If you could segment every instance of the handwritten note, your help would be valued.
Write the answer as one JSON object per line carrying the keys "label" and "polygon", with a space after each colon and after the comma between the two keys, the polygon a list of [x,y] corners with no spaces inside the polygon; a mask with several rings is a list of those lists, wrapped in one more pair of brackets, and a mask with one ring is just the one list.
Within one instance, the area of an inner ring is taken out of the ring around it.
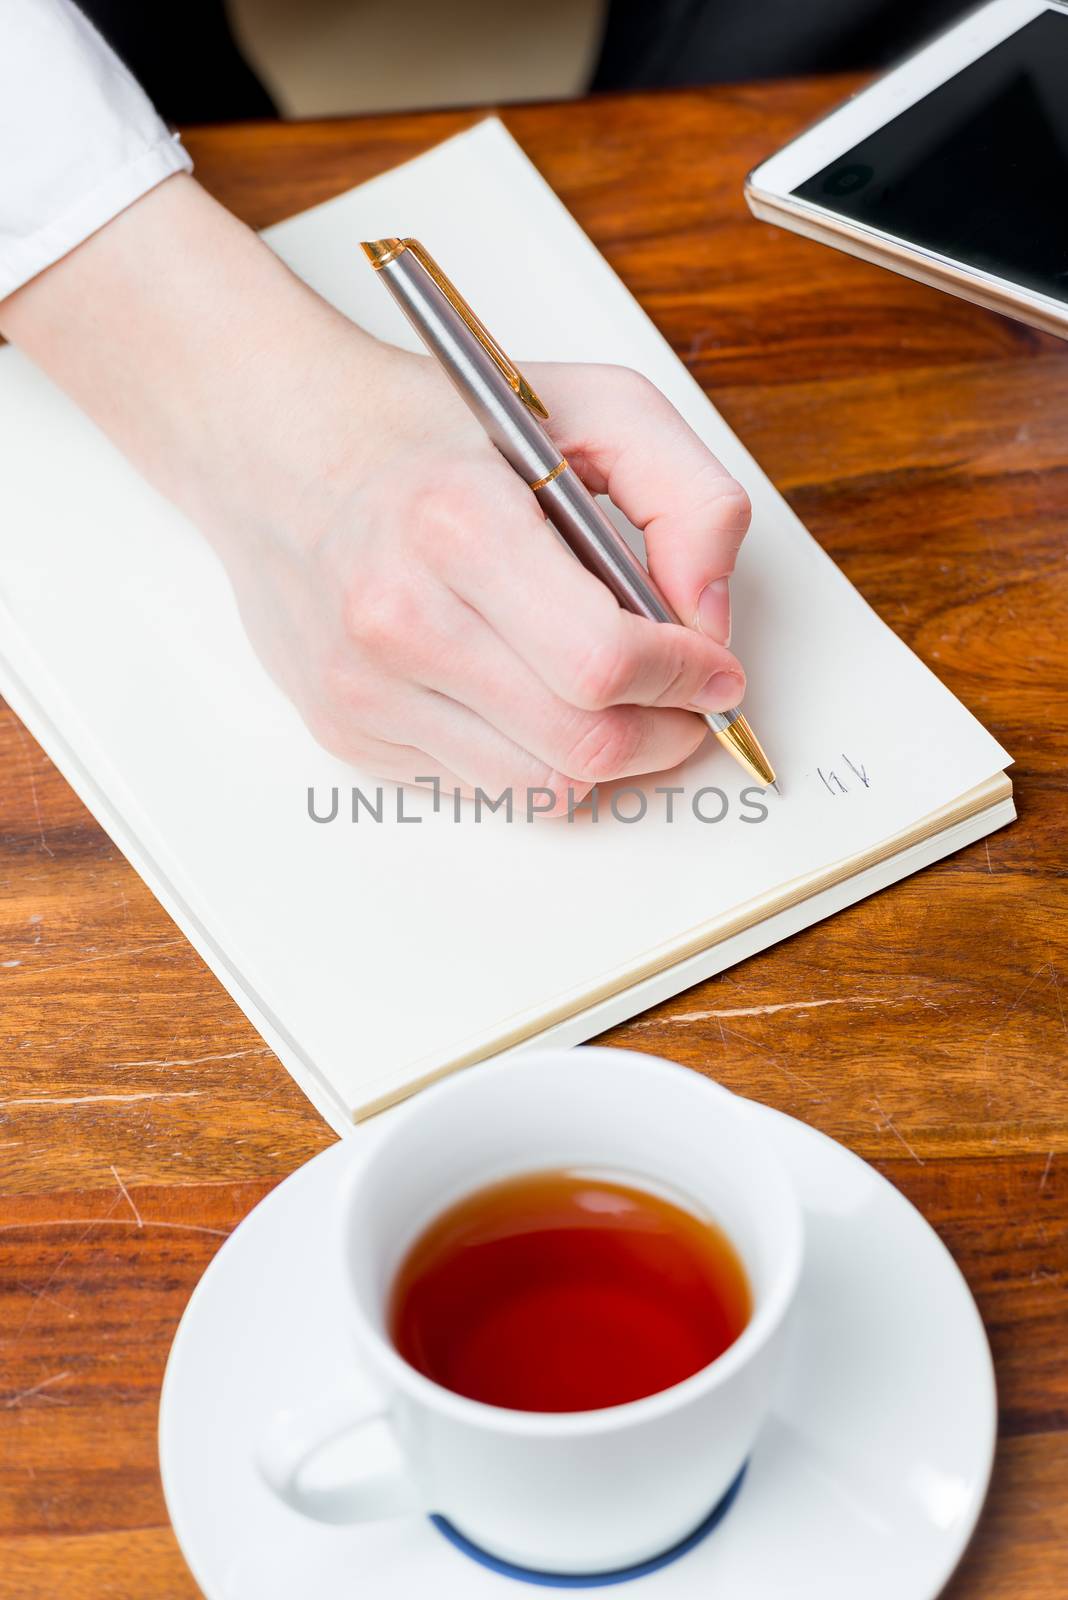
{"label": "handwritten note", "polygon": [[[850,785],[843,781],[838,771],[831,766],[825,771],[820,767],[816,768],[817,775],[830,795],[849,793]],[[865,766],[856,764],[842,751],[840,758],[843,770],[847,770],[847,775],[851,775],[854,787],[858,785],[867,790],[871,785]]]}

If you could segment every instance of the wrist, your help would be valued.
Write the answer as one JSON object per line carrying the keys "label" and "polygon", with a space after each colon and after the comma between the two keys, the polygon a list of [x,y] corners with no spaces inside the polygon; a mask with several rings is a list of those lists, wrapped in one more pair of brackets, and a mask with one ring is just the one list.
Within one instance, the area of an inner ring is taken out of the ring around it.
{"label": "wrist", "polygon": [[[404,357],[357,328],[304,285],[259,239],[188,177],[180,174],[160,184],[62,260],[0,304],[0,330],[21,346],[105,430],[144,476],[194,519],[225,556],[236,541],[313,542],[335,499],[371,459],[377,399],[390,388],[387,370]],[[255,483],[255,504],[271,507],[271,518],[248,523],[249,485]]]}

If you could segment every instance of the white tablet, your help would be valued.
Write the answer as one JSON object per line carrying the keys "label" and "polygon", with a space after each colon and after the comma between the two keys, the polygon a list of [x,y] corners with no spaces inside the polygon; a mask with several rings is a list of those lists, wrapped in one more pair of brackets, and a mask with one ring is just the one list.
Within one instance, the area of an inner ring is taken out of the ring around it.
{"label": "white tablet", "polygon": [[818,123],[751,173],[745,190],[754,214],[1046,329],[1068,337],[1068,5],[1055,0],[992,0]]}

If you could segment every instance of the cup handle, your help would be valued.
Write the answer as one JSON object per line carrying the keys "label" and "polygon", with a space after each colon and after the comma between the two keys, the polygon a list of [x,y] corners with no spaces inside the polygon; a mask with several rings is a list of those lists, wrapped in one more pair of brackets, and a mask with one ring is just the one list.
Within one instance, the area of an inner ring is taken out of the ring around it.
{"label": "cup handle", "polygon": [[404,1465],[374,1468],[357,1478],[334,1484],[312,1485],[300,1481],[318,1455],[347,1436],[366,1430],[382,1430],[398,1452],[392,1421],[390,1402],[370,1388],[355,1389],[351,1382],[334,1390],[308,1408],[279,1411],[271,1420],[259,1442],[257,1465],[268,1486],[292,1509],[323,1523],[346,1524],[379,1520],[426,1510],[425,1502]]}

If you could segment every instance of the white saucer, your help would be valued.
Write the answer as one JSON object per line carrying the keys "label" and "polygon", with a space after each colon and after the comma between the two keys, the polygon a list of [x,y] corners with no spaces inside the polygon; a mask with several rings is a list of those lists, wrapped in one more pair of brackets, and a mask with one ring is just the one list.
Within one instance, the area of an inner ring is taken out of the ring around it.
{"label": "white saucer", "polygon": [[[806,1215],[806,1257],[791,1361],[774,1414],[761,1434],[737,1499],[718,1527],[678,1561],[603,1593],[680,1600],[933,1600],[956,1567],[978,1519],[992,1466],[996,1427],[995,1381],[985,1333],[971,1295],[949,1254],[922,1217],[891,1185],[846,1149],[785,1115],[753,1104],[794,1178]],[[184,1555],[210,1600],[522,1600],[535,1589],[474,1563],[421,1515],[352,1528],[318,1525],[283,1506],[260,1480],[252,1458],[266,1420],[278,1408],[311,1404],[353,1361],[329,1217],[354,1141],[347,1140],[320,1155],[273,1191],[223,1245],[190,1300],[170,1353],[161,1402],[160,1454],[166,1502]]]}

